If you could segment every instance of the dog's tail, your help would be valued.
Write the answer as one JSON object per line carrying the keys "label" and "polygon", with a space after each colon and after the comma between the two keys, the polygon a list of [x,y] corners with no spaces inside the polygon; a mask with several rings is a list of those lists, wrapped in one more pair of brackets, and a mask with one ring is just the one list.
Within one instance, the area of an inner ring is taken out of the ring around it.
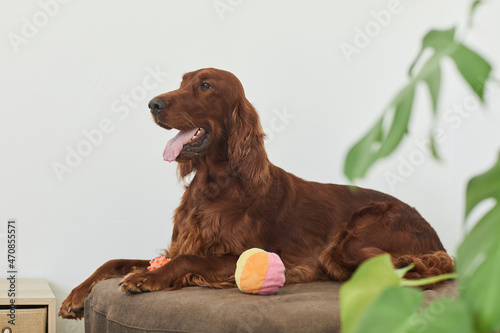
{"label": "dog's tail", "polygon": [[[454,260],[444,251],[438,251],[431,254],[419,255],[402,255],[398,257],[393,257],[393,263],[396,268],[402,268],[413,264],[414,266],[411,270],[407,272],[404,278],[413,280],[416,279],[421,279],[445,274],[454,273]],[[430,284],[423,286],[426,289],[432,289],[436,284]]]}

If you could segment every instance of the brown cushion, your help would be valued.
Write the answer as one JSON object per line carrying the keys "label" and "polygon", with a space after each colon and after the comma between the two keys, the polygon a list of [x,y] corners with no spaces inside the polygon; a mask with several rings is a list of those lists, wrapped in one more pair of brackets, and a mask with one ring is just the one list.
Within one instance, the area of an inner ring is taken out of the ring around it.
{"label": "brown cushion", "polygon": [[[339,282],[319,282],[293,285],[282,288],[278,294],[271,296],[263,296],[243,294],[237,289],[216,290],[202,287],[191,287],[173,291],[164,291],[128,296],[118,289],[119,279],[113,279],[97,283],[85,303],[85,333],[118,332],[122,333],[143,332],[317,332],[340,332],[340,324],[338,302]],[[456,296],[456,284],[448,281],[436,290],[424,292],[428,301],[441,296]]]}

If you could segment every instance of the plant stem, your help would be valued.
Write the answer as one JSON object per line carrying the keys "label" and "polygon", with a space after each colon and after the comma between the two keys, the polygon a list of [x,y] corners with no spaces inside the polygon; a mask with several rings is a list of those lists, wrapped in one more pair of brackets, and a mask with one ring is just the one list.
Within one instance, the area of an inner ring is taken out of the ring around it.
{"label": "plant stem", "polygon": [[446,274],[433,277],[416,280],[407,280],[405,279],[401,280],[400,285],[403,286],[411,286],[409,287],[421,286],[438,282],[445,280],[458,278],[456,273],[449,273],[451,274]]}

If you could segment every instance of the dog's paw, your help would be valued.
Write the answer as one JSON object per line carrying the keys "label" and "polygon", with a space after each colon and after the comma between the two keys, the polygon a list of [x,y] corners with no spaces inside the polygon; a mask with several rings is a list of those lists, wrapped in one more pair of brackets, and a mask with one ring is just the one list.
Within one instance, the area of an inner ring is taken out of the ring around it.
{"label": "dog's paw", "polygon": [[159,288],[155,288],[153,282],[155,276],[148,272],[133,272],[126,275],[121,281],[119,285],[121,290],[129,295],[159,290]]}
{"label": "dog's paw", "polygon": [[85,299],[88,294],[84,288],[77,287],[73,290],[63,302],[61,306],[60,310],[58,314],[61,317],[65,319],[82,319],[84,315],[84,303]]}

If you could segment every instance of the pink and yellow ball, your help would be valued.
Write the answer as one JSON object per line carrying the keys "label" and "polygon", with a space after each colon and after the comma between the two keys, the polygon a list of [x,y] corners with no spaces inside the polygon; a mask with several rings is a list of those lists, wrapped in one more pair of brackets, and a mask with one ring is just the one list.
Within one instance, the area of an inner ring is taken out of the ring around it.
{"label": "pink and yellow ball", "polygon": [[285,267],[279,256],[275,253],[269,252],[256,248],[252,248],[242,253],[237,263],[235,277],[238,288],[245,293],[265,295],[274,294],[278,292],[285,282]]}

